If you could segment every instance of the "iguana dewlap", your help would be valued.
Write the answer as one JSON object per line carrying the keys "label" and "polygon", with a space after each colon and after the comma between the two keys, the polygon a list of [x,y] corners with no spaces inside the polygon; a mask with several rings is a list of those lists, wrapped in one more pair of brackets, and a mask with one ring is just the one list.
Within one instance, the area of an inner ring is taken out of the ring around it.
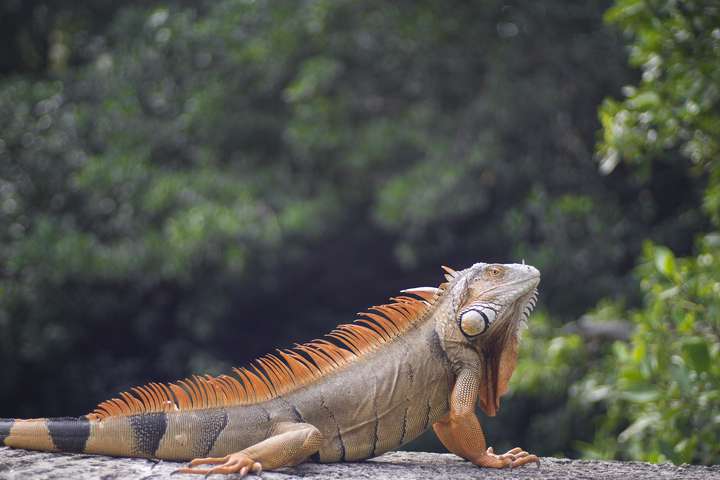
{"label": "iguana dewlap", "polygon": [[197,376],[171,384],[150,383],[100,404],[95,411],[83,417],[22,420],[0,419],[0,445],[37,450],[72,452],[179,460],[195,459],[190,465],[218,464],[208,469],[184,468],[181,473],[245,473],[294,465],[310,459],[322,462],[354,461],[373,457],[396,448],[420,435],[431,426],[448,450],[483,467],[519,466],[539,459],[517,448],[503,455],[496,455],[487,445],[475,411],[477,404],[489,415],[494,415],[515,367],[519,331],[535,304],[540,275],[536,268],[522,264],[476,264],[460,272],[445,268],[447,281],[436,288],[423,287],[403,291],[406,295],[392,298],[390,304],[373,307],[352,324],[341,325],[323,338],[259,358],[248,367],[234,370],[234,375]]}

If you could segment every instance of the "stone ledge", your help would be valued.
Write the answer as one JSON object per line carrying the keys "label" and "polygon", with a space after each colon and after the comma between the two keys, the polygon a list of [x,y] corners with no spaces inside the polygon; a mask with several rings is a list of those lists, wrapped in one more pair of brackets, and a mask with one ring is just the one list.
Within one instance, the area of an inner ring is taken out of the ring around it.
{"label": "stone ledge", "polygon": [[[665,479],[720,479],[720,466],[702,466],[662,464],[658,465],[636,462],[574,460],[544,457],[540,466],[530,465],[511,470],[480,469],[454,455],[416,452],[393,452],[368,461],[356,463],[322,464],[307,463],[294,468],[283,469],[275,472],[262,472],[261,477],[265,480],[348,478],[406,480],[415,479],[498,479],[613,479],[624,480]],[[170,462],[71,454],[53,454],[0,447],[0,479],[71,479],[75,480],[96,479],[111,480],[170,479],[202,479],[202,476],[178,475],[169,476],[180,464]],[[240,476],[236,475],[225,476],[215,475],[210,478],[231,480]],[[249,475],[250,480],[258,477]]]}

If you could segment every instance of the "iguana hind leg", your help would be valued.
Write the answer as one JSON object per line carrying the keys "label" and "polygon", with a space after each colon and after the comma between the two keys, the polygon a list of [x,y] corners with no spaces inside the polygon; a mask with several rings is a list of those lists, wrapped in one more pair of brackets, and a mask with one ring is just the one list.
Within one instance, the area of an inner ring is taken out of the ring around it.
{"label": "iguana hind leg", "polygon": [[[218,473],[222,474],[239,473],[243,476],[250,472],[258,473],[262,470],[271,470],[282,467],[298,465],[319,449],[322,439],[322,434],[315,426],[305,423],[298,423],[282,422],[275,426],[270,437],[239,452],[219,458],[210,458],[196,459],[190,462],[190,467],[179,469],[176,473],[192,473],[208,475]],[[192,468],[201,465],[207,465],[210,464],[218,464],[211,468]]]}

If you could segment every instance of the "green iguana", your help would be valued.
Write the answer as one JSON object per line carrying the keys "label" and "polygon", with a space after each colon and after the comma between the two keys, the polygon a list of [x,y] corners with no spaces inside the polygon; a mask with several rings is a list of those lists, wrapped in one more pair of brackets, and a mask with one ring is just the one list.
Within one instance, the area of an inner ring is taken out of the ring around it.
{"label": "green iguana", "polygon": [[[180,473],[247,473],[296,465],[309,459],[321,462],[355,461],[376,456],[411,441],[431,426],[448,450],[480,466],[496,468],[522,465],[540,460],[517,447],[500,456],[487,447],[475,410],[477,404],[488,415],[494,416],[516,365],[519,330],[536,304],[540,272],[526,264],[477,264],[459,272],[444,266],[447,281],[436,288],[424,287],[405,290],[388,304],[372,307],[351,324],[341,325],[323,338],[260,357],[247,368],[234,369],[234,375],[196,376],[170,384],[152,383],[121,393],[119,397],[100,403],[92,413],[78,418],[0,419],[0,445],[53,452],[74,452],[183,461],[194,459]],[[217,464],[206,469],[193,467]]]}

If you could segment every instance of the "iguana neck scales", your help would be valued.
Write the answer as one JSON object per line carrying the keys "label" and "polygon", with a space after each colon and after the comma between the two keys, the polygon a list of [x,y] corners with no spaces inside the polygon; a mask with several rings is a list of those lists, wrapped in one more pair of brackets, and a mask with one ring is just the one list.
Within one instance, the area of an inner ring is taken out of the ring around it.
{"label": "iguana neck scales", "polygon": [[196,459],[190,465],[219,464],[213,468],[184,468],[183,473],[244,473],[298,464],[308,459],[326,462],[358,460],[373,457],[403,445],[432,426],[447,449],[481,466],[500,467],[537,461],[537,457],[517,448],[498,456],[488,449],[474,409],[477,404],[489,415],[494,415],[515,367],[519,326],[527,319],[536,301],[539,272],[531,266],[514,264],[478,264],[459,272],[445,267],[447,281],[436,288],[425,287],[407,290],[388,304],[372,307],[353,323],[339,326],[323,338],[261,357],[248,367],[235,369],[233,375],[198,376],[168,384],[152,383],[121,393],[119,397],[101,403],[93,412],[82,417],[0,421],[0,444],[20,448],[179,460]]}

